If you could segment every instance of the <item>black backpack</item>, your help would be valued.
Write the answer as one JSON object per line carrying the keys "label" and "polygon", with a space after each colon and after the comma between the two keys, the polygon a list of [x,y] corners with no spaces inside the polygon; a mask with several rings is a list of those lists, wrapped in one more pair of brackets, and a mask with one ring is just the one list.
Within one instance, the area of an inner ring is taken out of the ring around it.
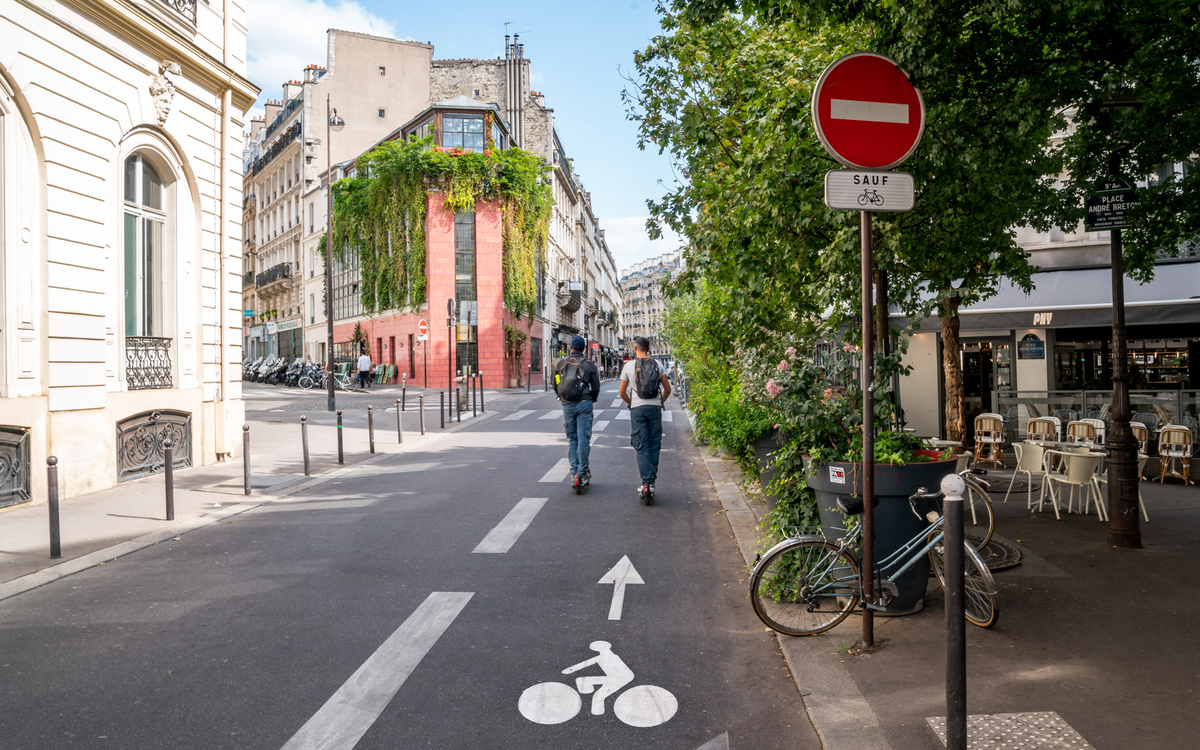
{"label": "black backpack", "polygon": [[635,366],[635,384],[637,395],[642,399],[654,399],[659,397],[661,385],[661,372],[656,361],[649,357],[636,360]]}
{"label": "black backpack", "polygon": [[572,403],[582,400],[589,385],[584,376],[582,364],[579,359],[570,355],[559,363],[555,378],[555,389],[562,401]]}

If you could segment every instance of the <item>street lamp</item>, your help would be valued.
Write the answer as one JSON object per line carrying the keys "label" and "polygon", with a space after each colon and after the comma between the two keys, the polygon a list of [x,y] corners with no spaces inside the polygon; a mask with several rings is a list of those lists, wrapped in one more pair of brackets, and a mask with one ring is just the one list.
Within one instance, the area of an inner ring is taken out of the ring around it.
{"label": "street lamp", "polygon": [[340,132],[345,126],[345,121],[337,115],[336,109],[331,109],[329,95],[327,95],[327,227],[325,261],[325,269],[327,332],[327,363],[329,374],[327,380],[327,407],[329,411],[336,411],[335,379],[333,298],[332,281],[332,260],[333,244],[332,229],[333,197],[332,193],[333,173],[333,164],[331,158],[331,132]]}

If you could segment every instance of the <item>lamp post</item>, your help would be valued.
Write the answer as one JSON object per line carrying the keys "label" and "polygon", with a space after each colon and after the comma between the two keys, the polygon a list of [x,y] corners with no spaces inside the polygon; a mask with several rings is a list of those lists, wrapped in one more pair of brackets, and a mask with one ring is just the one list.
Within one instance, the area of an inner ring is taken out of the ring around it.
{"label": "lamp post", "polygon": [[332,193],[333,175],[333,164],[331,158],[331,132],[341,132],[345,123],[330,106],[330,98],[327,94],[327,227],[325,261],[325,286],[327,329],[327,365],[329,373],[327,380],[327,407],[329,411],[336,411],[335,378],[333,298],[332,285],[332,258],[333,244],[332,229],[333,197]]}

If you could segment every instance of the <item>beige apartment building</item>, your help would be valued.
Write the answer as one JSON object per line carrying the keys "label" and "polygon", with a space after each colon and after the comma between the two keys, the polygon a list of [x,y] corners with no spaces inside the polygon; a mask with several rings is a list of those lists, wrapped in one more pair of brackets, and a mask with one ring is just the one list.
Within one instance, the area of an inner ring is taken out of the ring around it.
{"label": "beige apartment building", "polygon": [[667,357],[671,354],[670,343],[663,334],[663,319],[666,309],[666,301],[661,282],[676,276],[682,269],[682,253],[677,250],[639,263],[621,273],[620,286],[623,297],[623,337],[626,354],[632,356],[635,338],[646,337],[651,342],[651,355]]}

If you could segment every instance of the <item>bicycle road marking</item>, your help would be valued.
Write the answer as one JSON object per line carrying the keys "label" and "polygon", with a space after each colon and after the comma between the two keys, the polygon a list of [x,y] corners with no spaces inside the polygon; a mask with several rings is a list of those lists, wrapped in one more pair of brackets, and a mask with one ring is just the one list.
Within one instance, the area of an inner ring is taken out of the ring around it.
{"label": "bicycle road marking", "polygon": [[608,425],[610,424],[610,420],[603,420],[595,423],[593,428],[593,432],[603,432]]}
{"label": "bicycle road marking", "polygon": [[522,498],[498,525],[494,527],[476,547],[472,553],[492,553],[501,554],[507,552],[531,523],[540,510],[549,498]]}
{"label": "bicycle road marking", "polygon": [[514,421],[519,420],[530,414],[535,412],[531,410],[520,410],[502,418],[500,421]]}
{"label": "bicycle road marking", "polygon": [[545,420],[552,419],[557,417],[561,418],[563,416],[563,412],[560,410],[551,410],[537,419],[541,420]]}
{"label": "bicycle road marking", "polygon": [[564,480],[570,472],[570,463],[568,458],[563,458],[538,481],[541,482],[558,483]]}
{"label": "bicycle road marking", "polygon": [[374,723],[407,679],[473,597],[473,592],[433,592],[351,676],[284,746],[282,750],[351,750]]}

